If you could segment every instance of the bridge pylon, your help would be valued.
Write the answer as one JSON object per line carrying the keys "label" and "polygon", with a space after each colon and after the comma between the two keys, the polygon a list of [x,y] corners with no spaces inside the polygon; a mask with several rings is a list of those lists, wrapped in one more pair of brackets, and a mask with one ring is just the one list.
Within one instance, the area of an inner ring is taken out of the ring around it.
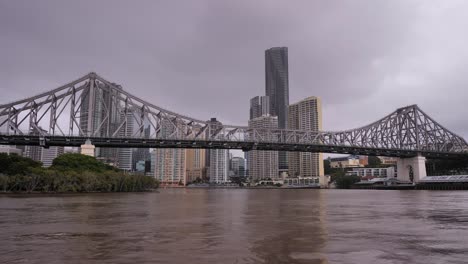
{"label": "bridge pylon", "polygon": [[86,140],[85,144],[81,145],[80,149],[81,153],[81,154],[89,156],[95,157],[95,147],[89,139],[87,140]]}
{"label": "bridge pylon", "polygon": [[423,178],[427,176],[425,162],[426,162],[426,158],[420,155],[414,157],[408,158],[399,158],[397,162],[397,179],[403,181],[408,182],[417,183]]}

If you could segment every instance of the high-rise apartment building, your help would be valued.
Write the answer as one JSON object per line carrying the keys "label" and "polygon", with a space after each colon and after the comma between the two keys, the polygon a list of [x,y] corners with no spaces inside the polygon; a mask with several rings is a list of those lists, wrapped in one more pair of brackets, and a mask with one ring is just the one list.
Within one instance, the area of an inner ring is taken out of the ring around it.
{"label": "high-rise apartment building", "polygon": [[[278,151],[265,151],[251,150],[248,155],[249,177],[253,180],[264,179],[269,178],[273,179],[277,179],[279,175],[278,170]],[[258,129],[274,129],[278,128],[278,118],[275,116],[266,115],[260,117],[249,120],[249,128]],[[264,139],[268,140],[268,135],[259,130],[257,135],[261,135]],[[250,135],[251,137],[254,135]]]}
{"label": "high-rise apartment building", "polygon": [[176,149],[162,148],[155,150],[156,154],[154,168],[155,166],[155,178],[159,180],[161,184],[175,185],[179,184],[186,185],[185,149]]}
{"label": "high-rise apartment building", "polygon": [[270,114],[270,101],[268,96],[254,96],[250,101],[250,118],[248,119],[252,119],[265,115]]}
{"label": "high-rise apartment building", "polygon": [[[49,167],[51,166],[54,159],[64,153],[64,147],[60,147],[52,146],[48,148],[44,148],[40,146],[26,146],[23,154],[24,156],[43,163],[43,167]],[[33,128],[30,133],[34,135],[45,134],[48,132],[44,130],[39,128],[40,132],[37,128]]]}
{"label": "high-rise apartment building", "polygon": [[225,183],[229,181],[229,153],[227,149],[210,149],[210,166],[208,170],[209,174],[210,183]]}
{"label": "high-rise apartment building", "polygon": [[[89,93],[82,94],[81,99],[80,122],[80,127],[85,135],[98,137],[101,136],[111,136],[118,128],[121,119],[121,115],[119,112],[118,100],[119,92],[112,89],[105,89],[105,84],[101,83],[92,83],[94,89]],[[119,161],[119,149],[115,148],[95,148],[95,154],[98,159],[110,164],[118,165]],[[121,86],[117,85],[115,86],[122,90]]]}
{"label": "high-rise apartment building", "polygon": [[[288,61],[288,51],[287,47],[274,47],[265,51],[265,74],[266,94],[269,98],[270,104],[270,114],[278,117],[278,128],[283,129],[287,129],[288,116],[289,94],[289,84]],[[287,171],[288,167],[287,160],[287,153],[282,151],[278,153],[279,161],[279,171]]]}
{"label": "high-rise apartment building", "polygon": [[64,154],[64,147],[60,147],[54,146],[56,147],[42,148],[42,155],[41,162],[43,163],[43,167],[50,167],[52,164],[54,159],[63,154]]}
{"label": "high-rise apartment building", "polygon": [[[130,148],[122,148],[118,150],[118,161],[117,165],[119,169],[126,171],[132,171],[134,166],[133,165],[133,157],[134,149]],[[124,137],[131,137],[135,133],[137,129],[137,125],[133,113],[130,111],[126,113],[127,117],[126,116],[127,120],[120,131],[119,136]],[[122,113],[121,119],[123,120],[125,119],[125,115]]]}
{"label": "high-rise apartment building", "polygon": [[[155,161],[152,165],[154,168],[155,178],[159,180],[162,185],[168,184],[169,185],[175,185],[179,184],[186,185],[186,160],[185,149],[158,148],[154,150],[154,157]],[[163,137],[168,136],[173,133],[175,129],[173,124],[168,120],[161,120],[161,136]]]}
{"label": "high-rise apartment building", "polygon": [[[289,106],[288,121],[288,129],[294,129],[312,131],[318,131],[322,129],[322,117],[321,102],[320,98],[314,97],[309,97]],[[323,158],[321,153],[295,152],[288,152],[289,170],[289,176],[294,177],[298,176],[305,177],[309,177],[324,176]]]}
{"label": "high-rise apartment building", "polygon": [[202,180],[206,178],[205,155],[205,149],[187,149],[186,152],[186,182],[188,183],[196,181],[198,179]]}
{"label": "high-rise apartment building", "polygon": [[[229,181],[228,171],[229,173],[229,153],[227,149],[207,149],[205,152],[205,162],[207,170],[207,176],[211,183],[222,183]],[[216,120],[216,118],[212,118],[206,123],[210,124],[206,132],[208,136],[214,137],[221,140],[223,135],[218,132],[222,127],[222,123]]]}
{"label": "high-rise apartment building", "polygon": [[26,146],[24,156],[32,159],[36,161],[42,162],[44,168],[45,167],[50,167],[52,164],[54,159],[63,154],[64,152],[64,147],[62,147],[52,146],[48,148],[44,148],[39,146]]}

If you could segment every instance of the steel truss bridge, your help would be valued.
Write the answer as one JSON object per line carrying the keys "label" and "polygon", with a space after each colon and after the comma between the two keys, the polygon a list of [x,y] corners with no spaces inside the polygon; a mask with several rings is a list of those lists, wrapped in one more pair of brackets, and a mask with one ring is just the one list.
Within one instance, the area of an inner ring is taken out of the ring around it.
{"label": "steel truss bridge", "polygon": [[212,148],[252,150],[267,150],[313,152],[409,157],[420,155],[431,158],[468,158],[468,144],[463,138],[445,128],[426,114],[416,105],[401,108],[375,122],[359,128],[339,132],[274,129],[259,129],[242,126],[224,125],[217,121],[203,121],[164,109],[131,94],[118,85],[104,79],[95,73],[90,73],[81,78],[50,91],[24,99],[0,105],[0,144],[5,145],[60,146],[80,146],[89,140],[97,147],[176,148]]}

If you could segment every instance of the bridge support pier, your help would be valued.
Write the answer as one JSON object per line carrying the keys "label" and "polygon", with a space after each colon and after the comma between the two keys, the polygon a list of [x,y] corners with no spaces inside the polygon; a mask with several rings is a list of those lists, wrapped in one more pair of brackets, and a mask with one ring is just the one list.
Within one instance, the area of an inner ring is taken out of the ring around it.
{"label": "bridge support pier", "polygon": [[91,142],[90,140],[86,140],[85,144],[81,145],[81,154],[90,156],[95,157],[95,147]]}
{"label": "bridge support pier", "polygon": [[418,156],[410,158],[400,158],[397,163],[397,179],[403,181],[417,183],[423,178],[427,176],[425,164],[426,158],[418,155]]}

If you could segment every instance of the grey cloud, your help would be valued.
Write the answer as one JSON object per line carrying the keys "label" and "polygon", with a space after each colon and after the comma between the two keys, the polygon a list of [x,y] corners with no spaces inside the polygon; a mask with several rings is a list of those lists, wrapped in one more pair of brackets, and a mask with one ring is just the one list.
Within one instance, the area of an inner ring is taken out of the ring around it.
{"label": "grey cloud", "polygon": [[390,1],[376,0],[338,1],[147,1],[14,1],[0,0],[0,72],[2,103],[54,88],[90,71],[95,71],[111,81],[119,83],[132,93],[163,107],[202,119],[214,116],[227,123],[247,124],[248,102],[252,96],[264,94],[264,50],[273,46],[289,46],[291,103],[310,95],[322,96],[324,111],[324,130],[338,130],[360,126],[375,120],[399,107],[416,103],[445,126],[468,138],[468,125],[463,118],[468,114],[466,84],[467,39],[462,31],[468,23],[466,13],[468,4],[463,1]]}

